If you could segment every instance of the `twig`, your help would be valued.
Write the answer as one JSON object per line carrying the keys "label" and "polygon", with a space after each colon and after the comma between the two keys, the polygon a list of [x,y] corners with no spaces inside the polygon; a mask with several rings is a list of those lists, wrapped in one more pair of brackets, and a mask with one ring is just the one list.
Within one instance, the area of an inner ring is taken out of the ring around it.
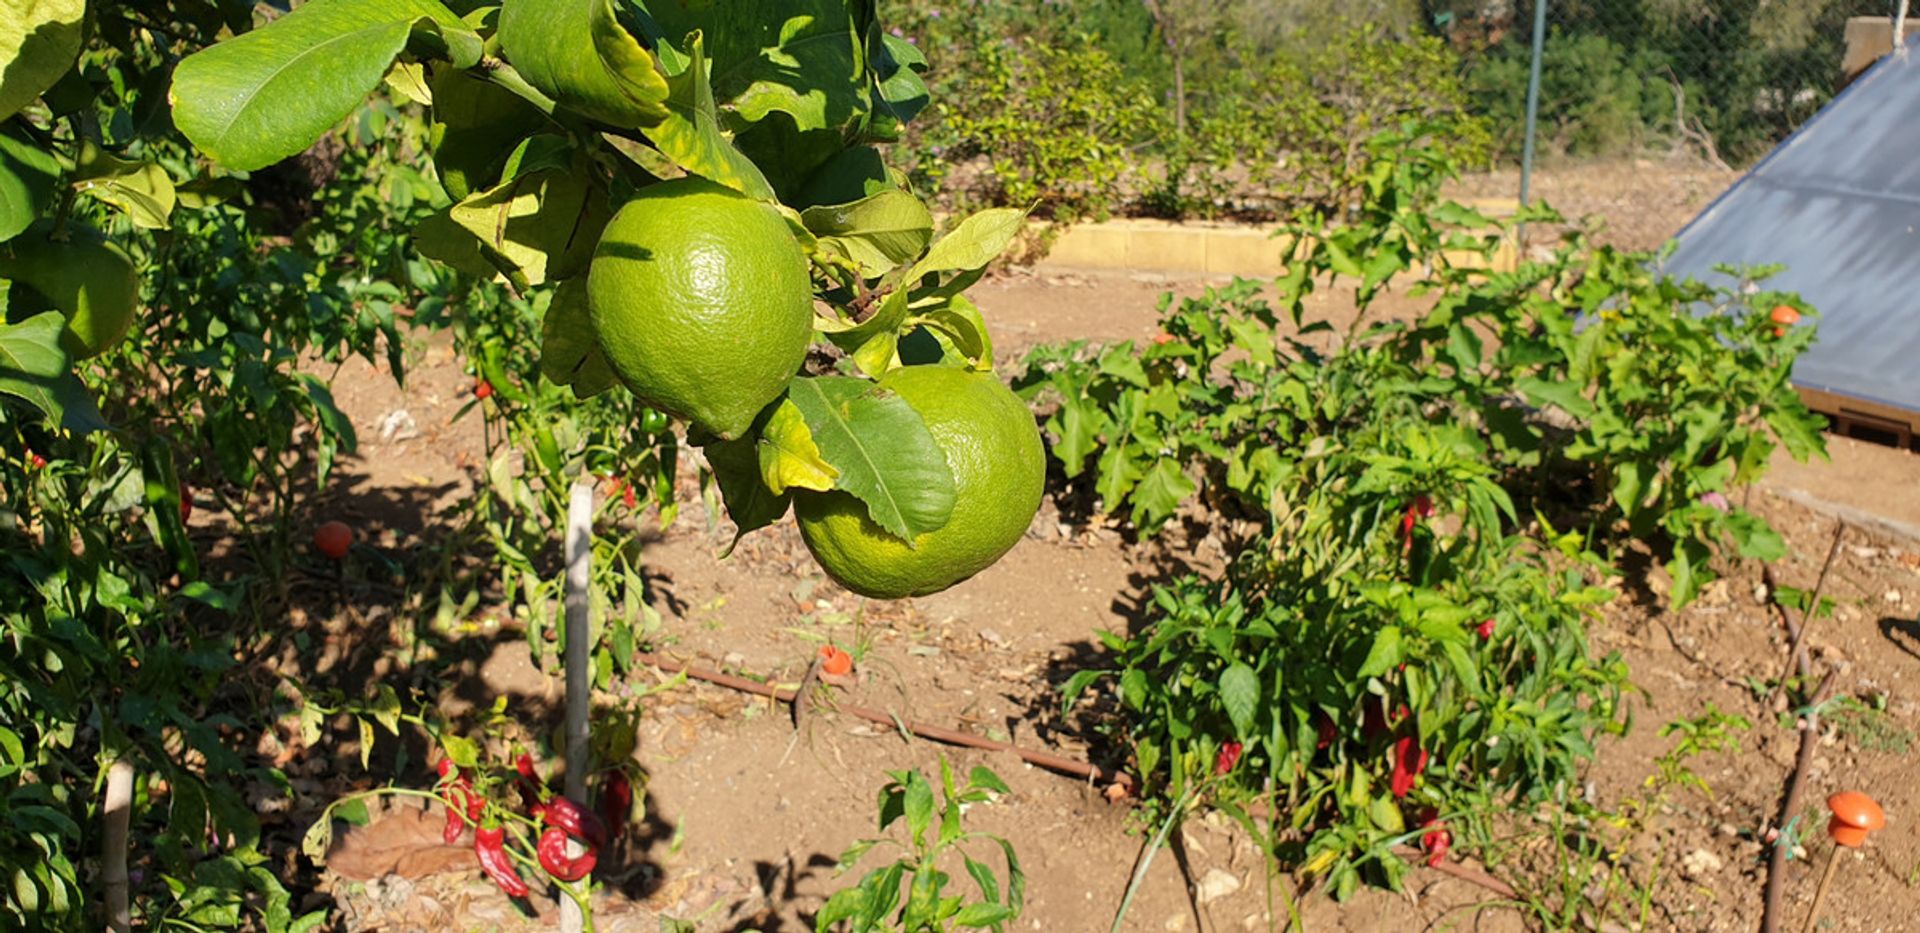
{"label": "twig", "polygon": [[811,694],[824,662],[823,658],[816,655],[809,665],[796,690],[791,705],[792,721],[795,729],[800,730],[811,703]]}
{"label": "twig", "polygon": [[128,837],[133,791],[134,767],[124,756],[115,760],[108,770],[104,801],[103,874],[108,929],[116,933],[128,933],[132,930],[129,903],[129,879],[127,867]]}
{"label": "twig", "polygon": [[[1807,604],[1802,607],[1802,616],[1799,628],[1792,632],[1787,665],[1777,680],[1769,699],[1769,705],[1777,698],[1789,674],[1797,668],[1803,679],[1810,673],[1810,660],[1805,652],[1804,641],[1818,607],[1824,585],[1835,559],[1848,525],[1842,520],[1836,525],[1832,542],[1826,556]],[[1770,576],[1767,580],[1769,600],[1779,607],[1784,619],[1786,613],[1785,608],[1779,603],[1776,586]]]}
{"label": "twig", "polygon": [[[1520,896],[1517,890],[1504,881],[1486,872],[1461,863],[1442,861],[1429,867],[1435,871],[1477,885],[1507,900],[1519,900]],[[1424,858],[1425,854],[1410,846],[1400,845],[1390,850],[1395,854],[1411,861]]]}
{"label": "twig", "polygon": [[[1010,752],[1032,765],[1071,776],[1120,785],[1130,793],[1135,792],[1138,786],[1135,778],[1129,774],[1064,756],[1020,747],[1008,742],[996,741],[967,733],[903,719],[882,711],[857,706],[839,705],[835,710],[873,723],[893,728],[900,728],[924,738],[948,744],[992,751]],[[690,678],[784,702],[793,702],[795,691],[682,663],[653,653],[641,653],[636,660],[673,673],[680,673]]]}
{"label": "twig", "polygon": [[1798,809],[1805,782],[1805,776],[1819,741],[1819,707],[1832,687],[1837,671],[1829,670],[1809,699],[1807,707],[1800,719],[1802,729],[1801,742],[1794,770],[1787,780],[1784,800],[1778,821],[1779,836],[1775,839],[1769,857],[1761,933],[1778,933],[1787,862],[1793,840],[1786,831]]}

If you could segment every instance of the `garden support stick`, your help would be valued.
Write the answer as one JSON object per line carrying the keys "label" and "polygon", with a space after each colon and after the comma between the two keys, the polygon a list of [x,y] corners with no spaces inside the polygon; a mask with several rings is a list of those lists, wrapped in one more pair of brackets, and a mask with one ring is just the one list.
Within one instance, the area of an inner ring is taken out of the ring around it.
{"label": "garden support stick", "polygon": [[[592,544],[592,484],[580,481],[571,487],[565,547],[567,559],[565,603],[566,644],[564,665],[566,682],[565,743],[565,785],[567,797],[576,800],[588,800],[586,782],[590,753],[588,720],[590,693],[589,591]],[[586,928],[585,909],[575,888],[580,882],[558,882],[570,895],[561,901],[561,928],[568,933],[579,933]],[[567,842],[568,855],[577,858],[584,852],[572,841]]]}
{"label": "garden support stick", "polygon": [[1836,845],[1832,850],[1821,875],[1808,916],[1802,928],[1803,933],[1812,933],[1816,928],[1821,908],[1840,859],[1843,848]]}
{"label": "garden support stick", "polygon": [[[1773,702],[1783,688],[1788,677],[1797,667],[1803,677],[1807,674],[1809,661],[1805,653],[1804,640],[1817,610],[1826,579],[1835,560],[1847,527],[1845,522],[1841,521],[1836,526],[1831,544],[1806,605],[1803,610],[1799,629],[1792,633],[1787,665],[1777,680],[1769,704]],[[1769,580],[1769,599],[1774,599],[1772,585]],[[1782,606],[1783,617],[1786,610]]]}
{"label": "garden support stick", "polygon": [[1835,672],[1830,670],[1810,697],[1807,708],[1800,721],[1803,728],[1795,769],[1789,777],[1778,821],[1779,837],[1774,840],[1769,857],[1761,933],[1777,933],[1781,928],[1781,905],[1784,889],[1787,859],[1792,843],[1788,830],[1798,810],[1808,768],[1819,739],[1818,705],[1824,700],[1835,680]]}
{"label": "garden support stick", "polygon": [[108,929],[116,933],[130,933],[132,928],[129,904],[129,879],[127,867],[128,834],[133,794],[134,767],[124,758],[119,758],[109,767],[105,789],[103,847],[103,876]]}

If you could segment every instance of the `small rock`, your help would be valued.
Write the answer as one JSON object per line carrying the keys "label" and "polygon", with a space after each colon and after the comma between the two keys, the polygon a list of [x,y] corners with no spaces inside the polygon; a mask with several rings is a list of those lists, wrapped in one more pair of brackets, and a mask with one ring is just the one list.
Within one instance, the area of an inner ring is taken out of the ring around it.
{"label": "small rock", "polygon": [[1163,924],[1164,929],[1173,933],[1178,933],[1185,930],[1187,922],[1187,917],[1185,913],[1176,913],[1169,917]]}
{"label": "small rock", "polygon": [[1695,849],[1682,858],[1682,873],[1689,879],[1697,880],[1703,876],[1719,872],[1724,867],[1724,863],[1720,857],[1710,851],[1703,849]]}
{"label": "small rock", "polygon": [[1728,837],[1737,837],[1739,834],[1739,828],[1730,823],[1722,822],[1717,827],[1717,831],[1720,835]]}
{"label": "small rock", "polygon": [[1883,595],[1883,599],[1887,604],[1897,605],[1903,603],[1903,596],[1901,592],[1897,590],[1889,590]]}
{"label": "small rock", "polygon": [[981,640],[997,648],[1005,649],[1011,644],[1007,638],[991,628],[981,628],[978,633]]}
{"label": "small rock", "polygon": [[1240,889],[1242,883],[1238,877],[1220,868],[1211,868],[1195,886],[1195,896],[1198,903],[1205,904],[1229,895]]}

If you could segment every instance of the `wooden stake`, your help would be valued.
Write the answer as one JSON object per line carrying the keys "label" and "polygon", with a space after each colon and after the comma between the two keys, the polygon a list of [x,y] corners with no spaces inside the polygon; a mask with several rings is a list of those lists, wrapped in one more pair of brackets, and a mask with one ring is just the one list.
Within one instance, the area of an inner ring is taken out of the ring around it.
{"label": "wooden stake", "polygon": [[[566,644],[564,655],[566,702],[564,726],[566,795],[585,806],[587,800],[587,774],[590,754],[588,721],[591,683],[590,596],[592,541],[593,486],[581,481],[571,488],[565,544],[567,562],[564,603]],[[587,928],[580,906],[571,898],[561,898],[561,929],[567,933],[580,933]],[[577,842],[569,842],[569,853],[576,857],[585,851]],[[590,883],[586,879],[574,885]]]}
{"label": "wooden stake", "polygon": [[1802,929],[1804,933],[1812,933],[1816,926],[1822,905],[1843,850],[1842,846],[1835,844],[1818,883],[1812,906]]}
{"label": "wooden stake", "polygon": [[103,874],[108,929],[115,933],[128,933],[132,930],[129,901],[129,879],[127,866],[128,838],[135,772],[131,763],[123,757],[115,760],[108,770],[104,799]]}

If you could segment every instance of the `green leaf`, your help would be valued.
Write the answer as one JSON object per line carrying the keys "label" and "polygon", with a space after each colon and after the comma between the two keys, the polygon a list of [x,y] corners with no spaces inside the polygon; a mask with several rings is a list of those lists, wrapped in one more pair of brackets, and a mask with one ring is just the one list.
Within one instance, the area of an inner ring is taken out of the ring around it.
{"label": "green leaf", "polygon": [[613,0],[507,0],[502,4],[498,36],[517,71],[531,84],[565,107],[601,123],[626,130],[650,126],[665,118],[669,84],[656,67],[653,56],[619,23]]}
{"label": "green leaf", "polygon": [[94,197],[125,213],[135,226],[146,229],[169,229],[171,215],[176,203],[175,187],[171,177],[162,166],[152,162],[122,159],[87,141],[82,146],[72,177],[76,192]]}
{"label": "green leaf", "polygon": [[689,63],[681,72],[668,78],[670,93],[666,101],[668,114],[646,133],[662,153],[688,172],[727,186],[758,200],[774,200],[773,189],[758,167],[728,139],[722,130],[708,75],[702,36],[696,33],[688,37]]}
{"label": "green leaf", "polygon": [[928,63],[917,47],[903,38],[882,32],[879,37],[880,51],[873,58],[873,68],[879,78],[875,122],[885,124],[870,128],[870,133],[882,139],[895,139],[905,124],[910,123],[929,103],[930,96],[926,84],[919,74],[927,69]]}
{"label": "green leaf", "polygon": [[433,105],[428,139],[435,169],[449,195],[457,200],[499,184],[503,167],[523,139],[553,125],[546,116],[524,98],[499,85],[466,71],[441,64],[434,67],[430,83]]}
{"label": "green leaf", "polygon": [[762,477],[767,487],[777,494],[795,487],[824,492],[832,490],[839,472],[823,459],[804,418],[790,399],[784,399],[776,405],[759,433],[757,450]]}
{"label": "green leaf", "polygon": [[417,33],[436,36],[445,44],[456,67],[470,67],[480,58],[480,37],[437,0],[310,0],[267,25],[219,43],[187,57],[175,71],[170,95],[177,127],[200,149],[229,168],[252,171],[302,151],[354,111],[379,84],[397,57]]}
{"label": "green leaf", "polygon": [[1243,663],[1235,663],[1221,674],[1218,686],[1221,702],[1233,725],[1236,739],[1246,739],[1252,730],[1261,692],[1258,677],[1251,667]]}
{"label": "green leaf", "polygon": [[868,275],[881,275],[918,256],[926,249],[932,235],[933,217],[919,198],[901,189],[887,189],[851,203],[807,208],[800,215],[806,228],[817,236],[822,246],[854,262]]}
{"label": "green leaf", "polygon": [[791,501],[790,493],[776,493],[766,486],[760,466],[760,460],[753,439],[749,436],[734,440],[716,442],[703,447],[708,464],[719,487],[727,513],[736,526],[736,535],[721,556],[730,553],[741,537],[754,530],[771,524],[785,515]]}
{"label": "green leaf", "polygon": [[983,928],[998,925],[1018,916],[1012,908],[994,903],[974,903],[964,907],[951,918],[951,923],[957,927],[968,928]]}
{"label": "green leaf", "polygon": [[[591,182],[582,159],[576,157],[560,168],[544,167],[515,175],[510,158],[506,181],[455,205],[448,211],[447,218],[467,231],[478,242],[480,253],[510,280],[522,287],[573,276],[586,270],[602,230],[613,214],[605,192]],[[526,153],[536,141],[554,140],[558,137],[533,137],[519,150]]]}
{"label": "green leaf", "polygon": [[1026,224],[1026,211],[1014,208],[995,208],[980,211],[968,217],[934,244],[925,256],[914,267],[908,278],[914,280],[931,273],[950,271],[969,271],[984,268],[1001,255]]}
{"label": "green leaf", "polygon": [[86,3],[82,0],[0,0],[0,61],[5,63],[0,72],[0,119],[10,118],[56,83],[73,65],[82,47]]}
{"label": "green leaf", "polygon": [[916,844],[924,840],[926,830],[930,827],[935,803],[932,787],[917,770],[908,773],[905,784],[903,802],[905,820]]}
{"label": "green leaf", "polygon": [[1135,526],[1144,530],[1154,530],[1174,514],[1181,503],[1198,491],[1198,486],[1183,470],[1178,460],[1171,457],[1158,458],[1131,491],[1132,506],[1129,518]]}
{"label": "green leaf", "polygon": [[979,371],[991,371],[993,363],[993,345],[990,332],[977,306],[963,296],[955,295],[934,308],[916,311],[907,321],[908,325],[923,325],[934,331],[946,349],[967,361],[970,368]]}
{"label": "green leaf", "polygon": [[11,239],[24,231],[45,212],[52,202],[60,167],[53,155],[33,143],[18,127],[8,126],[0,135],[0,240]]}
{"label": "green leaf", "polygon": [[921,416],[902,399],[865,380],[846,377],[795,378],[786,393],[803,415],[824,460],[840,473],[834,486],[861,499],[874,523],[911,544],[919,535],[945,526],[954,504],[955,484],[952,471]]}
{"label": "green leaf", "polygon": [[1744,510],[1736,510],[1725,517],[1726,527],[1741,557],[1768,562],[1782,559],[1787,555],[1788,549],[1783,537],[1762,518]]}
{"label": "green leaf", "polygon": [[32,404],[50,419],[61,419],[64,407],[56,383],[69,372],[70,360],[60,344],[60,335],[65,325],[65,317],[59,311],[48,311],[16,324],[0,323],[0,391],[16,396]]}
{"label": "green leaf", "polygon": [[603,355],[591,325],[585,277],[577,276],[561,282],[555,290],[542,322],[540,364],[542,374],[555,385],[570,386],[577,399],[590,398],[615,385],[617,379]]}
{"label": "green leaf", "polygon": [[1398,626],[1388,625],[1376,632],[1368,653],[1356,675],[1361,678],[1381,676],[1399,664],[1403,658],[1401,631]]}
{"label": "green leaf", "polygon": [[676,37],[699,31],[709,40],[714,92],[744,124],[755,124],[776,112],[788,114],[801,132],[829,130],[839,137],[841,129],[861,120],[868,110],[865,38],[857,14],[858,5],[839,0],[733,0],[720,4],[695,0],[656,0],[647,7],[664,33]]}

